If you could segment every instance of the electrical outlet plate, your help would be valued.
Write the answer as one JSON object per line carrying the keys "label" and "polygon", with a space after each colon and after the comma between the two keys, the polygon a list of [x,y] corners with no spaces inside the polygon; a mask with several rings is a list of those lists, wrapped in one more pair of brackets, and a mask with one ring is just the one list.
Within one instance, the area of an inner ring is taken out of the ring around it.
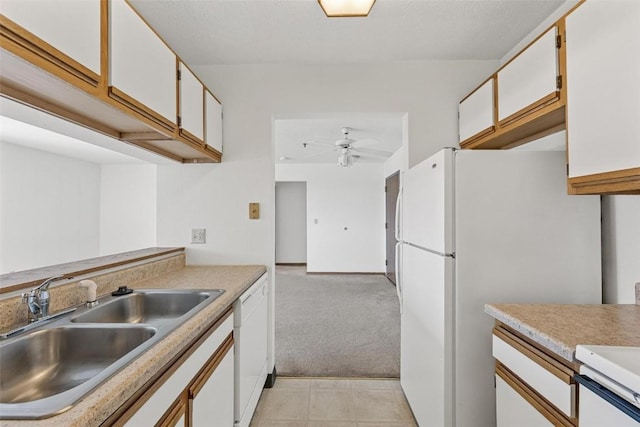
{"label": "electrical outlet plate", "polygon": [[200,229],[192,229],[191,232],[191,243],[194,244],[202,244],[206,243],[206,229],[202,228],[198,228]]}

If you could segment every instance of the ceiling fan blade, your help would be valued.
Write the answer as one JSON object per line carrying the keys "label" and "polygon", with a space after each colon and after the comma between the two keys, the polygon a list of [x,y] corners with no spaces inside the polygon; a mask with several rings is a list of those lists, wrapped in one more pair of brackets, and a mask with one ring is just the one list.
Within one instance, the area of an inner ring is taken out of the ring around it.
{"label": "ceiling fan blade", "polygon": [[356,145],[359,146],[373,145],[377,145],[380,144],[380,141],[372,138],[362,138],[364,139],[359,139],[356,141]]}
{"label": "ceiling fan blade", "polygon": [[284,156],[279,158],[280,161],[298,161],[307,159],[319,156],[325,155],[331,152],[325,151],[321,151],[323,152],[318,152],[304,156],[300,157],[290,157]]}
{"label": "ceiling fan blade", "polygon": [[309,141],[302,142],[302,144],[304,148],[315,147],[329,147],[333,148],[334,144],[309,140]]}
{"label": "ceiling fan blade", "polygon": [[390,157],[393,153],[387,151],[374,149],[358,147],[353,147],[352,150],[354,151],[368,154],[381,157]]}

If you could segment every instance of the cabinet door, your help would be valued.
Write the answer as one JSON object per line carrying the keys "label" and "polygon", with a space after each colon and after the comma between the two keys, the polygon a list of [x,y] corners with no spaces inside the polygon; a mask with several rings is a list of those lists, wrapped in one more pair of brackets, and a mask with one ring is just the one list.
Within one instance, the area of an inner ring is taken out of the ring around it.
{"label": "cabinet door", "polygon": [[511,427],[515,426],[524,427],[552,427],[555,425],[548,420],[539,412],[524,398],[500,377],[496,374],[496,413],[497,427]]}
{"label": "cabinet door", "polygon": [[96,74],[100,75],[100,0],[87,0],[83,1],[71,0],[58,0],[54,1],[46,0],[2,0],[1,9],[2,14],[34,35]]}
{"label": "cabinet door", "polygon": [[491,78],[461,102],[459,106],[459,135],[460,143],[474,136],[482,136],[494,130],[494,79]]}
{"label": "cabinet door", "polygon": [[175,124],[177,118],[176,109],[176,56],[171,50],[124,0],[113,0],[109,2],[110,8],[110,85],[122,92],[170,123]]}
{"label": "cabinet door", "polygon": [[197,427],[211,426],[222,427],[229,427],[233,425],[234,419],[234,357],[233,347],[231,347],[214,369],[197,393],[192,397],[190,404],[191,408],[191,427]]}
{"label": "cabinet door", "polygon": [[182,63],[180,63],[180,112],[179,114],[181,131],[186,130],[198,140],[204,141],[204,88],[202,84],[190,70]]}
{"label": "cabinet door", "polygon": [[222,106],[214,96],[210,92],[205,90],[205,112],[206,116],[205,137],[205,141],[207,145],[222,153],[223,149],[222,128]]}
{"label": "cabinet door", "polygon": [[558,64],[558,55],[556,45],[556,27],[553,27],[498,72],[498,120],[508,122],[526,113],[529,108],[550,95],[554,96],[557,88]]}
{"label": "cabinet door", "polygon": [[187,395],[183,395],[169,408],[160,421],[156,423],[156,427],[187,427],[186,422],[186,414],[188,407],[186,396]]}
{"label": "cabinet door", "polygon": [[[222,343],[229,341],[231,336],[233,325],[233,318],[231,315],[221,324],[216,329],[173,373],[154,389],[150,397],[129,417],[124,425],[131,427],[156,425],[158,421],[166,418],[167,411],[175,404],[176,400],[188,387],[191,382],[206,364]],[[228,394],[233,395],[233,387]]]}
{"label": "cabinet door", "polygon": [[566,18],[567,52],[567,88],[568,94],[567,109],[569,178],[640,167],[640,54],[640,2],[635,0],[601,2],[593,1],[585,2]]}

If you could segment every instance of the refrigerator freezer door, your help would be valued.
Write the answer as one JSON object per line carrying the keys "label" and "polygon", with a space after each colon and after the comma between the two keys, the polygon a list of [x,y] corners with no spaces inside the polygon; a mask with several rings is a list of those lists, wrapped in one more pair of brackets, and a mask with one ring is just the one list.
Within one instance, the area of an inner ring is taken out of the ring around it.
{"label": "refrigerator freezer door", "polygon": [[453,149],[444,149],[410,169],[403,175],[402,204],[401,210],[402,220],[402,241],[442,254],[449,254],[453,252],[453,235],[452,231],[453,219]]}
{"label": "refrigerator freezer door", "polygon": [[402,243],[402,259],[403,309],[401,317],[401,385],[419,426],[452,426],[452,329],[452,316],[451,307],[454,260]]}

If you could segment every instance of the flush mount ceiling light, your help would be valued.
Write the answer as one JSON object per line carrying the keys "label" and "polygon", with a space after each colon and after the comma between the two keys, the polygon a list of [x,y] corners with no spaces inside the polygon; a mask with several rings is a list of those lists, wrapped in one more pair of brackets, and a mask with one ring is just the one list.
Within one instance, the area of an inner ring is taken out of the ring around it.
{"label": "flush mount ceiling light", "polygon": [[366,17],[369,13],[376,0],[317,0],[327,17]]}

